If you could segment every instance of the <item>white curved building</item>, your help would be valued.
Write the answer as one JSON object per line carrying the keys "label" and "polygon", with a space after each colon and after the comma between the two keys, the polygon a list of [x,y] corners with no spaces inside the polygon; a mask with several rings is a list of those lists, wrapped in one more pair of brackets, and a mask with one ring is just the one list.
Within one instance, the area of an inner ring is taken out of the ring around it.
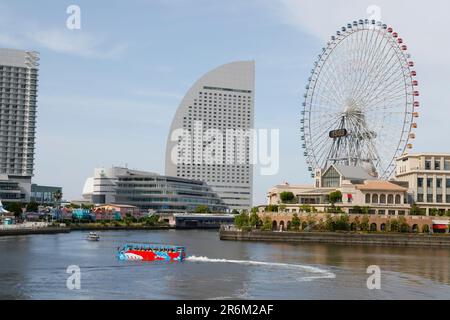
{"label": "white curved building", "polygon": [[[209,72],[199,79],[189,90],[181,102],[173,120],[167,143],[165,167],[166,175],[181,177],[204,181],[219,195],[230,208],[239,210],[248,209],[252,206],[252,193],[253,167],[251,163],[251,157],[253,150],[252,138],[249,134],[254,122],[254,102],[255,68],[254,61],[239,61],[223,65]],[[184,134],[182,139],[179,134]]]}

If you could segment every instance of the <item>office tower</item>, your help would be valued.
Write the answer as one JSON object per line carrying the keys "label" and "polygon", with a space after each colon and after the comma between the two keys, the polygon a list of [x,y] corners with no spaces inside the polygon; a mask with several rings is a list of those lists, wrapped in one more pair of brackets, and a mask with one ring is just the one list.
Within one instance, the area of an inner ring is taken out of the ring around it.
{"label": "office tower", "polygon": [[[253,167],[251,161],[252,149],[252,139],[250,133],[253,127],[254,111],[254,95],[255,67],[253,61],[240,61],[223,65],[209,72],[199,79],[189,90],[181,102],[173,120],[167,143],[165,169],[167,175],[199,180],[204,181],[220,196],[229,208],[238,210],[249,209],[252,205],[252,189]],[[190,134],[190,137],[177,137],[181,132]]]}
{"label": "office tower", "polygon": [[38,67],[39,53],[12,49],[0,49],[0,198],[6,202],[11,201],[28,201],[31,189],[31,180],[33,173],[35,138],[36,108]]}

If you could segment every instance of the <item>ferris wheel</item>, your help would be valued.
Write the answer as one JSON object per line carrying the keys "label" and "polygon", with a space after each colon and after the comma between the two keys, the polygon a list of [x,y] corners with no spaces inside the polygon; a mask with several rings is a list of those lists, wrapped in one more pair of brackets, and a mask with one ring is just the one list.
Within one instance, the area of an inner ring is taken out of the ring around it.
{"label": "ferris wheel", "polygon": [[309,171],[326,168],[330,165],[337,163],[352,166],[361,166],[382,178],[388,179],[394,171],[396,158],[404,154],[406,150],[412,148],[411,140],[416,136],[411,130],[418,127],[415,120],[420,114],[415,110],[419,107],[416,74],[406,44],[392,28],[378,21],[365,19],[350,23],[337,32],[322,50],[311,72],[304,96],[301,124],[301,140]]}

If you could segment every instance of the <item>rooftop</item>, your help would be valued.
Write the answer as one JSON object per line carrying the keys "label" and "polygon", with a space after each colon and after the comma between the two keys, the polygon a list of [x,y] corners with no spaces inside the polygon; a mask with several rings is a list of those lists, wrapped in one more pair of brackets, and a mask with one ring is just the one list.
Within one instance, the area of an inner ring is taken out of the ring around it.
{"label": "rooftop", "polygon": [[337,164],[334,164],[333,167],[342,175],[344,179],[349,180],[376,180],[376,178],[372,176],[366,171],[361,167],[357,166],[349,166]]}
{"label": "rooftop", "polygon": [[369,180],[364,183],[365,184],[355,185],[356,189],[369,191],[390,191],[403,192],[407,191],[407,188],[399,186],[399,185],[386,181],[378,180]]}

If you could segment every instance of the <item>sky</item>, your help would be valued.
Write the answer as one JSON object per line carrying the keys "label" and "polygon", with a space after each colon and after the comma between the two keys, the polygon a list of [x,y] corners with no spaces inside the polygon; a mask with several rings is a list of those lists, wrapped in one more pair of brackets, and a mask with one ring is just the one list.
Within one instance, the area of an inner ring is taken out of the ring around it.
{"label": "sky", "polygon": [[[276,175],[262,176],[257,166],[254,173],[254,205],[265,203],[267,190],[274,185],[285,182],[293,184],[312,184],[302,152],[299,133],[301,104],[310,70],[326,42],[341,27],[356,19],[378,17],[397,31],[405,41],[416,64],[421,95],[420,119],[412,152],[449,152],[450,119],[450,66],[448,55],[450,47],[450,32],[447,24],[450,2],[443,0],[416,1],[314,0],[232,0],[226,1],[204,0],[56,1],[4,1],[0,0],[0,47],[40,51],[36,157],[34,183],[62,186],[65,199],[80,199],[85,178],[92,176],[94,167],[125,166],[164,174],[165,145],[171,122],[181,100],[191,85],[206,72],[225,63],[241,60],[256,60],[255,128],[280,130],[280,169]],[[66,26],[69,5],[78,5],[81,10],[81,29],[69,30]]]}

